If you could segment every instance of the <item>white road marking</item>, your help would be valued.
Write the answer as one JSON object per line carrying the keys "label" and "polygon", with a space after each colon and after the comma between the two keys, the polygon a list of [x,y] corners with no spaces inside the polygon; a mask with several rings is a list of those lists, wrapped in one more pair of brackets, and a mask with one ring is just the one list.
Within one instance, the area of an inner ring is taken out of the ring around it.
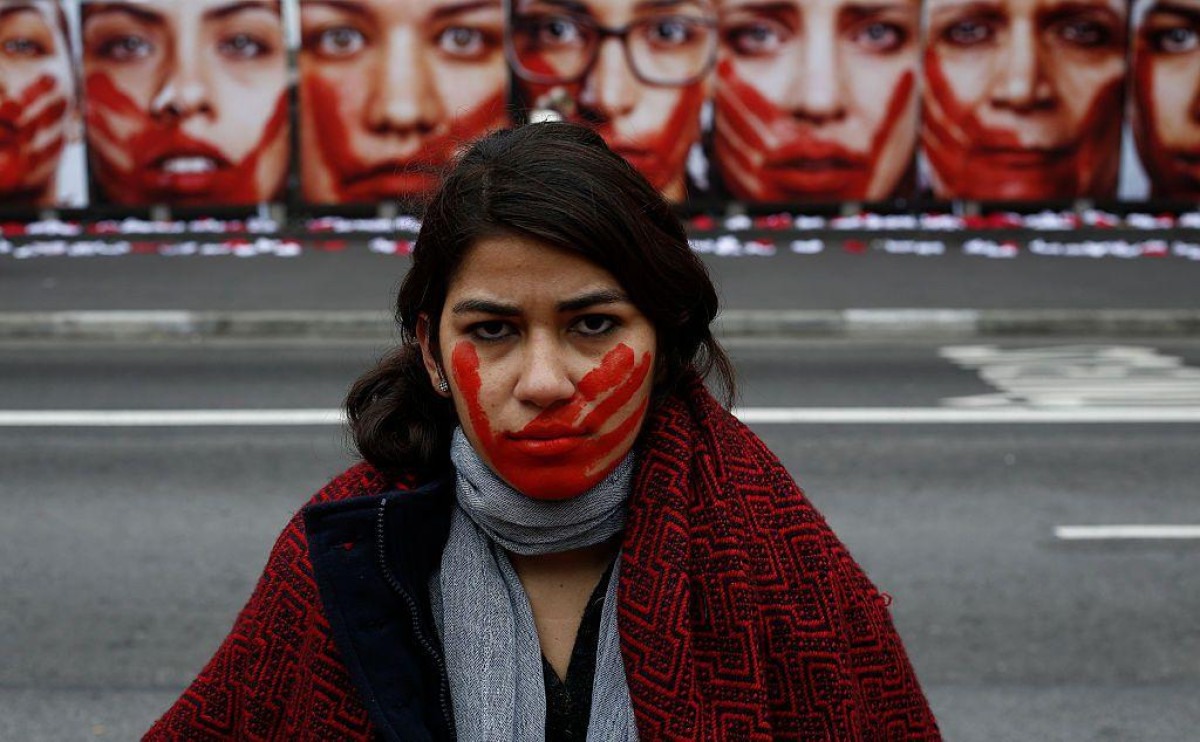
{"label": "white road marking", "polygon": [[[750,424],[1040,424],[1200,423],[1200,406],[1176,407],[1139,407],[1025,408],[1012,406],[973,408],[887,408],[747,407],[733,411],[741,420]],[[210,409],[201,410],[0,410],[0,427],[186,427],[209,426],[327,426],[345,424],[344,413],[337,409]]]}
{"label": "white road marking", "polygon": [[1144,540],[1167,539],[1200,539],[1200,525],[1110,525],[1076,526],[1057,526],[1054,530],[1057,539],[1071,541],[1094,540]]}

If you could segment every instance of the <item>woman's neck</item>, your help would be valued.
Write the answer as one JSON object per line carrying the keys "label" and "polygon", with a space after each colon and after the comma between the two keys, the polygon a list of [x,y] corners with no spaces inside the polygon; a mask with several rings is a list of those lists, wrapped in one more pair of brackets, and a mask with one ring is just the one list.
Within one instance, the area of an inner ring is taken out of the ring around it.
{"label": "woman's neck", "polygon": [[509,558],[529,599],[543,655],[561,679],[565,679],[580,623],[592,592],[616,556],[620,546],[620,538],[614,538],[600,544],[564,552],[539,555],[521,555],[509,553]]}

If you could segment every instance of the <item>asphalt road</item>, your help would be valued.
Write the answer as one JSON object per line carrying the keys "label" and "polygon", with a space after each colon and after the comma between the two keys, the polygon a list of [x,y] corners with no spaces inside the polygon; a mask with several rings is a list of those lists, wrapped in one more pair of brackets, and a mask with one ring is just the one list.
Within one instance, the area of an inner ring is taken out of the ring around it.
{"label": "asphalt road", "polygon": [[[1011,405],[1066,409],[1108,409],[1114,384],[1131,392],[1120,404],[1160,410],[1200,404],[1200,342],[1150,344],[1127,340],[1083,346],[1042,340],[950,352],[930,344],[885,345],[840,342],[735,346],[745,408],[881,409],[877,421],[858,424],[758,424],[754,427],[783,460],[882,590],[894,596],[893,615],[948,740],[1194,740],[1200,713],[1200,540],[1066,541],[1056,537],[1056,525],[1200,524],[1199,423],[1033,423],[899,424],[886,418],[887,409],[989,409]],[[306,497],[353,459],[347,442],[337,426],[26,427],[10,421],[4,411],[335,408],[348,384],[381,349],[362,345],[207,345],[145,347],[0,345],[0,508],[0,740],[135,739],[176,696],[215,649],[254,584],[275,535]]]}

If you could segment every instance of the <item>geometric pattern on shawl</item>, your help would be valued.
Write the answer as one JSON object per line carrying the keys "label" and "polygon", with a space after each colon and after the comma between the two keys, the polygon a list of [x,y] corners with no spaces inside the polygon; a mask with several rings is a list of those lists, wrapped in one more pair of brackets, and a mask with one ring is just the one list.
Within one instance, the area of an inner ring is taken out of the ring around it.
{"label": "geometric pattern on shawl", "polygon": [[886,602],[775,456],[750,430],[717,403],[695,378],[686,393],[668,400],[648,422],[647,439],[656,443],[645,451],[631,501],[619,588],[621,639],[638,726],[642,740],[940,740],[938,728],[892,623]]}

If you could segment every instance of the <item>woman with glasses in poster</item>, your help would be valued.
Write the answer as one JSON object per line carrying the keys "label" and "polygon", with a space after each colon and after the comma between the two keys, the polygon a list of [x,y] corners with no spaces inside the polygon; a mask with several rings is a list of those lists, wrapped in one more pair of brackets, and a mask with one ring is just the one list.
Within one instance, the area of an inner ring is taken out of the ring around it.
{"label": "woman with glasses in poster", "polygon": [[921,145],[936,198],[986,200],[1034,200],[1114,197],[1118,171],[1126,45],[1126,0],[929,0]]}
{"label": "woman with glasses in poster", "polygon": [[581,2],[554,0],[513,0],[507,52],[519,81],[523,103],[531,109],[553,109],[567,120],[592,125],[609,144],[670,200],[678,203],[688,197],[688,155],[700,137],[700,113],[709,93],[709,75],[716,55],[716,12],[709,0],[585,0]]}
{"label": "woman with glasses in poster", "polygon": [[720,54],[715,85],[714,161],[726,189],[737,199],[767,202],[880,201],[911,192],[917,125],[917,79],[920,50],[920,0],[722,0],[720,7]]}
{"label": "woman with glasses in poster", "polygon": [[507,72],[503,55],[503,12],[500,0],[302,0],[301,7],[300,99],[301,103],[300,148],[303,196],[307,202],[331,204],[425,197],[457,149],[507,123]]}
{"label": "woman with glasses in poster", "polygon": [[0,207],[82,206],[85,201],[83,190],[82,154],[77,144],[81,134],[81,124],[77,104],[77,90],[67,17],[61,4],[55,0],[0,0]]}
{"label": "woman with glasses in poster", "polygon": [[122,205],[246,205],[279,199],[290,163],[286,55],[279,1],[199,0],[129,0],[113,2],[90,2],[83,5],[83,40],[88,143],[95,182],[107,200]]}
{"label": "woman with glasses in poster", "polygon": [[1150,182],[1150,195],[1155,198],[1193,201],[1200,201],[1200,0],[1139,0],[1134,4],[1133,76],[1134,103],[1133,130],[1139,156]]}

